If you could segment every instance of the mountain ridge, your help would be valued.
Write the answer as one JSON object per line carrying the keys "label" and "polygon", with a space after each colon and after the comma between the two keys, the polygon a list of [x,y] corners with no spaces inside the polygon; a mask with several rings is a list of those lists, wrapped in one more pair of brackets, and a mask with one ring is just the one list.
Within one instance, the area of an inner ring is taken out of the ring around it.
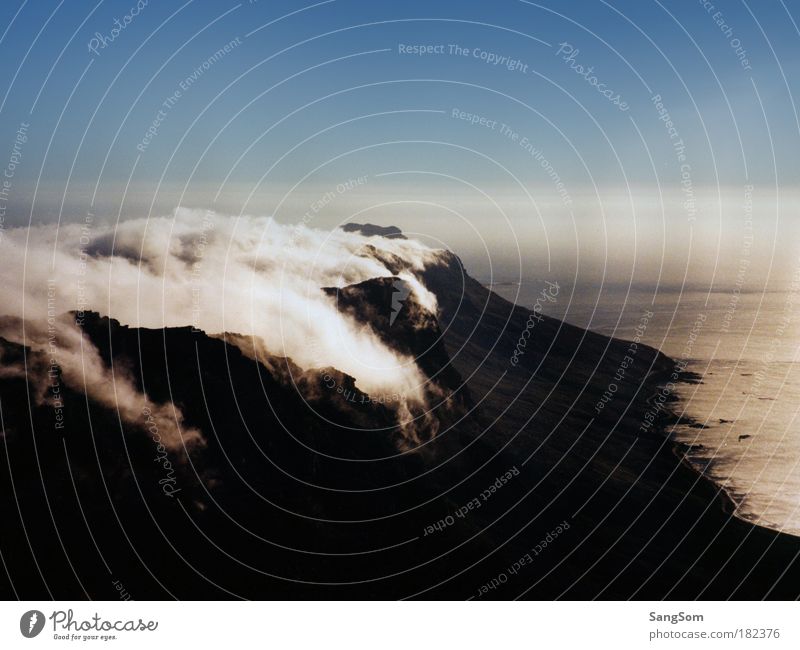
{"label": "mountain ridge", "polygon": [[[670,401],[647,432],[639,431],[652,397],[675,370],[675,361],[643,344],[602,414],[594,409],[625,357],[630,343],[580,329],[504,300],[470,277],[457,255],[443,250],[422,270],[395,260],[389,272],[411,274],[437,298],[435,315],[410,294],[391,323],[391,298],[399,275],[319,291],[395,351],[419,358],[419,367],[448,406],[410,414],[414,422],[438,428],[413,440],[403,428],[404,413],[362,391],[352,377],[333,368],[304,368],[259,348],[253,337],[232,333],[210,334],[187,327],[152,329],[130,327],[91,311],[83,315],[81,333],[107,366],[128,376],[150,405],[180,410],[182,427],[201,431],[203,443],[167,449],[178,491],[172,498],[161,490],[166,476],[146,417],[131,423],[113,409],[88,399],[77,386],[63,385],[65,429],[54,431],[52,406],[36,397],[37,387],[12,370],[22,360],[47,366],[42,354],[2,338],[0,342],[5,371],[0,380],[6,463],[0,463],[1,511],[6,522],[26,517],[26,527],[14,526],[0,545],[4,557],[16,557],[2,590],[27,597],[100,598],[114,594],[104,571],[97,572],[99,555],[136,598],[469,598],[788,598],[800,594],[796,558],[800,540],[736,519],[723,493],[689,467],[665,431],[676,416]],[[509,568],[538,547],[542,553],[511,576]],[[545,551],[540,545],[559,526],[562,530]],[[484,590],[502,573],[508,580]]]}

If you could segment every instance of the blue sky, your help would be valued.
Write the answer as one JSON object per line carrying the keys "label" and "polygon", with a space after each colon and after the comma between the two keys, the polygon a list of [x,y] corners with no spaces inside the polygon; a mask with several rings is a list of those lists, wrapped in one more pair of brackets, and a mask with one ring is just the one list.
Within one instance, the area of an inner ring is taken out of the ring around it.
{"label": "blue sky", "polygon": [[[205,205],[235,187],[240,207],[252,189],[260,199],[247,208],[272,211],[279,199],[268,198],[297,184],[310,195],[347,178],[370,174],[387,186],[435,189],[449,186],[448,175],[488,188],[539,189],[558,201],[552,169],[572,197],[591,187],[656,186],[680,188],[682,162],[672,144],[683,139],[692,186],[795,185],[798,177],[799,128],[791,94],[798,89],[798,2],[719,0],[711,10],[701,2],[510,1],[406,2],[336,0],[309,7],[314,2],[150,2],[135,14],[135,0],[109,2],[5,1],[0,7],[3,100],[0,140],[10,156],[21,124],[30,124],[14,176],[7,222],[28,217],[33,190],[38,182],[34,221],[56,218],[62,201],[76,213],[95,200],[117,206],[124,186],[130,182],[128,204],[146,206],[160,181],[165,205],[179,201]],[[399,53],[399,45],[444,46],[444,51],[423,56]],[[672,140],[651,98],[657,93],[675,126]],[[491,64],[483,57],[518,59],[517,70]],[[453,117],[453,108],[484,119],[482,125]],[[206,64],[193,83],[181,92],[181,83]],[[465,48],[466,56],[450,54],[450,44]],[[617,105],[599,91],[595,84],[613,92]],[[208,63],[219,49],[230,43],[230,51]],[[116,18],[127,25],[112,38]],[[537,158],[520,143],[528,142]]]}

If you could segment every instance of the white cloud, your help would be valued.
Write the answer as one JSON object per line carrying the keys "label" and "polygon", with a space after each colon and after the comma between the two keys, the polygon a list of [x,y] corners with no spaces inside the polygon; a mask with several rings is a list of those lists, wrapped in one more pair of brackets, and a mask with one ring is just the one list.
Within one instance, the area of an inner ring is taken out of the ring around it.
{"label": "white cloud", "polygon": [[[341,287],[376,277],[396,275],[380,260],[398,256],[411,266],[399,273],[411,286],[419,303],[435,312],[436,300],[412,272],[436,260],[436,252],[412,240],[369,238],[353,233],[317,231],[303,226],[282,225],[267,217],[231,217],[205,211],[178,209],[173,216],[125,221],[115,227],[77,224],[10,229],[0,246],[4,262],[0,271],[0,312],[40,325],[29,329],[27,339],[6,329],[7,337],[27,345],[45,346],[41,330],[48,317],[73,310],[96,311],[133,327],[194,326],[211,334],[231,332],[258,337],[271,354],[290,357],[303,369],[332,366],[354,377],[360,390],[371,394],[398,393],[409,401],[398,405],[398,413],[406,413],[409,404],[422,403],[426,379],[411,359],[399,355],[380,340],[370,328],[341,313],[320,287]],[[108,374],[95,350],[88,350],[77,329],[66,327],[59,329],[60,364],[64,364],[65,380],[71,384],[90,377],[86,391],[103,403],[113,400],[126,417],[136,418],[142,396],[135,397],[133,383],[123,376],[115,377],[116,394],[109,394]]]}

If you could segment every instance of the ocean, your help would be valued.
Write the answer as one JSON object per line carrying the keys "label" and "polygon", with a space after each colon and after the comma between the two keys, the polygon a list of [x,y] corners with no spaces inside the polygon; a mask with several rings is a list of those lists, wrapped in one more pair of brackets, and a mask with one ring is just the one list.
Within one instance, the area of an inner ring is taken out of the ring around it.
{"label": "ocean", "polygon": [[[760,525],[800,535],[800,313],[800,297],[796,286],[765,292],[641,289],[614,286],[602,289],[582,288],[572,291],[562,288],[558,302],[547,304],[543,312],[579,326],[622,339],[633,339],[645,311],[652,311],[641,340],[677,360],[686,359],[686,370],[701,375],[701,383],[682,383],[677,386],[678,408],[696,424],[674,426],[669,434],[676,440],[694,446],[688,457],[697,470],[725,489],[737,505],[737,515]],[[494,283],[491,288],[504,297],[521,305],[533,304],[544,283],[533,281],[524,283]]]}

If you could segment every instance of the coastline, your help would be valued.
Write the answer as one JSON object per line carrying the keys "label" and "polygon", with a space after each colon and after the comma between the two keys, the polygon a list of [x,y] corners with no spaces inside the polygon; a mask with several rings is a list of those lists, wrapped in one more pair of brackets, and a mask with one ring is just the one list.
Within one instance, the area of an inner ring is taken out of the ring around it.
{"label": "coastline", "polygon": [[[736,514],[737,500],[724,487],[699,471],[686,456],[689,446],[671,437],[669,428],[680,416],[679,397],[673,394],[648,432],[638,430],[654,398],[675,370],[676,361],[652,347],[640,344],[635,363],[599,418],[593,408],[625,356],[630,343],[546,317],[532,338],[518,374],[503,377],[503,355],[495,355],[488,330],[482,337],[482,349],[463,364],[463,351],[455,363],[466,378],[480,365],[486,376],[470,381],[478,397],[496,390],[498,404],[491,404],[490,416],[503,414],[503,425],[513,431],[522,426],[528,433],[534,455],[528,465],[539,476],[555,478],[555,486],[545,489],[546,499],[565,498],[567,502],[553,513],[576,513],[574,529],[588,536],[565,554],[565,561],[579,565],[578,582],[564,592],[570,598],[655,599],[796,598],[800,591],[791,577],[800,573],[794,562],[800,551],[800,537],[754,523]],[[508,316],[511,332],[523,327],[530,311],[509,301],[469,278],[463,302],[475,308],[471,311],[455,301],[444,303],[444,329],[449,335],[460,334],[447,347],[454,356],[472,336],[470,328],[482,313],[489,313],[488,324],[502,324]],[[514,336],[500,336],[499,346],[513,347]],[[680,383],[695,383],[699,378],[687,372]],[[556,593],[543,590],[534,597],[547,598]],[[569,485],[569,497],[564,494],[564,485]]]}
{"label": "coastline", "polygon": [[[697,475],[699,479],[705,482],[717,491],[720,509],[727,515],[735,516],[742,521],[754,525],[758,525],[740,516],[736,512],[738,505],[735,499],[727,489],[702,473],[691,461],[687,456],[691,446],[671,438],[664,432],[665,437],[669,440],[672,445],[672,451],[685,467]],[[765,529],[770,527],[763,526]]]}
{"label": "coastline", "polygon": [[[707,474],[700,465],[701,461],[695,461],[691,455],[699,446],[703,448],[703,443],[687,443],[676,439],[674,431],[670,433],[666,430],[679,424],[691,428],[708,429],[692,415],[684,415],[680,417],[677,413],[673,413],[671,418],[664,425],[664,436],[668,438],[674,447],[675,453],[688,468],[702,479],[711,485],[718,491],[722,504],[722,509],[725,514],[735,517],[746,524],[769,530],[781,535],[785,535],[800,540],[800,535],[784,530],[777,524],[766,524],[756,520],[758,513],[753,513],[752,517],[741,513],[742,498],[738,498],[733,488],[725,486],[722,482]],[[695,372],[690,372],[688,376],[680,382],[684,384],[697,384],[700,378]],[[677,394],[675,403],[683,403],[683,399]],[[713,464],[713,459],[705,464]],[[729,480],[730,476],[723,480]]]}

